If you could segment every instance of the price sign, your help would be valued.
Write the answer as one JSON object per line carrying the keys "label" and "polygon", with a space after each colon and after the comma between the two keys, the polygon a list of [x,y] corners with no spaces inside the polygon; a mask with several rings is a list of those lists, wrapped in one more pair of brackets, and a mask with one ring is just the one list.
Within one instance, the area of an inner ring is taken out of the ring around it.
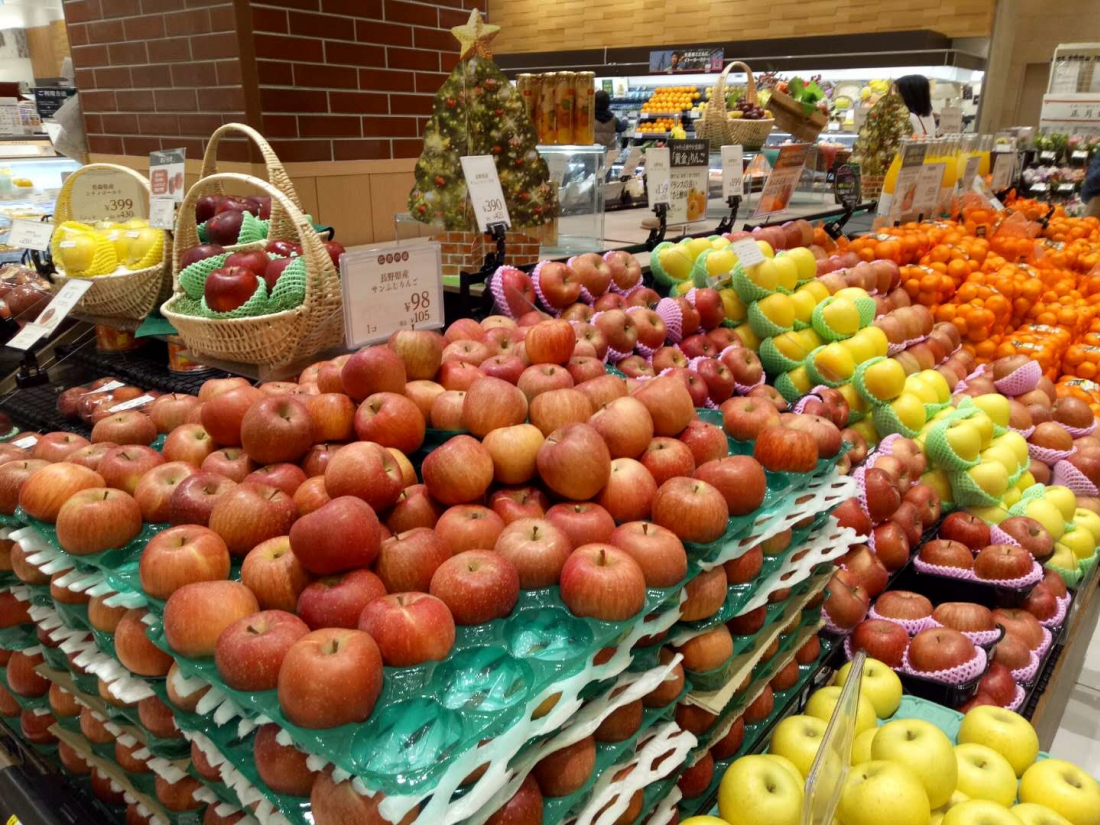
{"label": "price sign", "polygon": [[176,201],[170,197],[151,197],[150,202],[150,212],[149,221],[152,228],[175,230],[175,219]]}
{"label": "price sign", "polygon": [[911,143],[901,148],[901,167],[898,173],[894,193],[883,192],[879,198],[878,214],[892,220],[900,219],[901,215],[910,213],[913,209],[927,148],[926,143]]}
{"label": "price sign", "polygon": [[21,449],[26,450],[32,448],[37,442],[39,438],[35,435],[29,435],[13,442],[13,445]]}
{"label": "price sign", "polygon": [[669,204],[670,180],[670,149],[666,148],[651,148],[645,151],[645,165],[649,207],[651,208],[659,204]]}
{"label": "price sign", "polygon": [[481,232],[488,232],[490,224],[502,223],[509,227],[511,223],[493,156],[487,155],[480,156],[463,156],[461,162],[469,195],[473,204],[478,225]]}
{"label": "price sign", "polygon": [[1038,158],[1042,161],[1054,162],[1056,157],[1055,152],[1051,151],[1041,151]]}
{"label": "price sign", "polygon": [[704,140],[673,140],[668,143],[670,157],[669,194],[668,198],[669,206],[667,222],[673,224],[697,221],[705,218],[709,185],[709,143]]}
{"label": "price sign", "polygon": [[16,349],[25,351],[29,349],[39,340],[47,334],[46,328],[42,325],[29,322],[24,325],[22,329],[7,342],[6,346]]}
{"label": "price sign", "polygon": [[1074,160],[1080,160],[1082,161],[1087,160],[1088,156],[1087,152],[1083,150],[1076,150],[1072,152],[1071,157]]}
{"label": "price sign", "polygon": [[1047,184],[1043,183],[1036,183],[1031,186],[1031,191],[1043,192],[1047,192],[1048,188]]}
{"label": "price sign", "polygon": [[143,407],[155,400],[153,396],[147,395],[143,395],[136,398],[120,403],[109,408],[108,412],[112,413],[124,411]]}
{"label": "price sign", "polygon": [[27,323],[20,332],[7,342],[7,346],[24,350],[28,349],[41,338],[54,332],[61,322],[69,313],[93,284],[90,279],[72,279],[67,281],[33,323]]}
{"label": "price sign", "polygon": [[185,170],[186,148],[150,152],[150,191],[153,198],[169,198],[177,203],[183,201],[185,186]]}
{"label": "price sign", "polygon": [[1075,185],[1071,183],[1063,183],[1058,185],[1058,192],[1073,192],[1075,188]]}
{"label": "price sign", "polygon": [[955,134],[961,132],[962,128],[962,112],[961,108],[955,107],[945,107],[940,114],[940,119],[939,130],[941,134]]}
{"label": "price sign", "polygon": [[801,177],[810,146],[809,144],[789,144],[780,147],[778,156],[765,183],[754,217],[760,217],[786,210]]}
{"label": "price sign", "polygon": [[942,163],[935,163],[922,166],[914,199],[911,208],[906,212],[928,216],[934,211],[938,202],[946,164]]}
{"label": "price sign", "polygon": [[9,246],[42,251],[49,249],[54,227],[52,223],[22,219],[13,219],[7,242]]}
{"label": "price sign", "polygon": [[744,174],[743,159],[743,147],[739,145],[723,145],[721,149],[723,197],[739,196],[743,195],[743,178]]}
{"label": "price sign", "polygon": [[76,175],[71,188],[73,219],[85,223],[107,220],[118,222],[147,217],[147,194],[140,181],[128,174],[111,169],[82,170]]}
{"label": "price sign", "polygon": [[126,385],[122,382],[118,381],[112,381],[94,390],[90,390],[84,395],[93,394],[97,394],[109,392],[122,387]]}
{"label": "price sign", "polygon": [[1015,170],[1015,153],[1009,152],[997,152],[992,155],[992,179],[991,188],[996,192],[1003,191],[1011,186]]}
{"label": "price sign", "polygon": [[962,187],[965,191],[970,189],[973,181],[979,170],[981,159],[980,157],[973,157],[967,159],[965,167]]}
{"label": "price sign", "polygon": [[749,267],[757,265],[763,262],[765,258],[756,241],[750,238],[746,238],[733,243],[730,247],[743,267]]}
{"label": "price sign", "polygon": [[642,161],[643,153],[641,148],[637,146],[632,146],[623,165],[621,172],[621,177],[629,177],[633,175]]}
{"label": "price sign", "polygon": [[861,190],[861,174],[858,166],[844,164],[836,170],[834,184],[835,199],[847,209],[852,210],[860,203],[862,195]]}
{"label": "price sign", "polygon": [[444,316],[441,259],[439,244],[425,242],[397,247],[382,247],[354,250],[343,255],[340,262],[347,346],[355,348],[385,340],[397,330],[438,329],[444,326]]}

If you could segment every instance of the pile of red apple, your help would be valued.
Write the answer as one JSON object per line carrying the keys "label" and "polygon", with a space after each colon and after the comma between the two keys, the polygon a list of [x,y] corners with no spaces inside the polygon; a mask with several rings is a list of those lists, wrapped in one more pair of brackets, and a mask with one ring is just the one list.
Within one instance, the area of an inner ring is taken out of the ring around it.
{"label": "pile of red apple", "polygon": [[[950,514],[945,520],[936,539],[925,543],[917,556],[925,564],[942,570],[969,571],[975,580],[993,582],[1017,581],[1032,576],[1037,579],[1041,574],[1038,566],[1051,557],[1054,551],[1054,542],[1049,532],[1035,519],[1025,516],[1014,516],[1006,519],[996,526],[1015,543],[994,543],[991,537],[989,526],[979,518],[967,512],[961,511]],[[1049,619],[1054,615],[1053,611],[1038,618]],[[959,577],[971,578],[960,572]]]}
{"label": "pile of red apple", "polygon": [[867,615],[871,600],[886,588],[890,574],[900,570],[909,562],[911,554],[920,545],[921,537],[940,520],[941,504],[938,494],[930,485],[916,481],[925,469],[925,456],[917,444],[909,439],[894,438],[888,448],[871,452],[856,477],[862,488],[862,496],[844,501],[832,514],[839,524],[852,529],[865,540],[837,561],[840,568],[829,583],[829,595],[825,602],[825,610],[833,626],[846,631],[854,627]]}
{"label": "pile of red apple", "polygon": [[196,223],[203,225],[208,242],[226,246],[236,244],[239,236],[244,214],[249,214],[261,220],[271,220],[271,198],[267,196],[245,196],[210,194],[201,197],[197,200],[195,214]]}

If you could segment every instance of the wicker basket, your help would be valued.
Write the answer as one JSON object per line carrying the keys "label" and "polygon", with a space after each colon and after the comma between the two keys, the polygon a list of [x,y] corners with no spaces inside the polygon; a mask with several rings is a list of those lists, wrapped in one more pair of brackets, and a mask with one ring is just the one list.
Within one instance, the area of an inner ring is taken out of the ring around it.
{"label": "wicker basket", "polygon": [[773,114],[776,124],[780,130],[789,132],[794,138],[804,142],[814,142],[829,120],[825,114],[815,109],[811,114],[807,115],[802,104],[796,101],[787,94],[774,89],[765,108]]}
{"label": "wicker basket", "polygon": [[753,104],[757,101],[755,81],[751,70],[748,65],[736,61],[730,63],[720,75],[703,117],[696,121],[695,128],[697,137],[709,140],[713,151],[720,151],[721,145],[733,145],[740,144],[744,149],[757,150],[762,146],[775,123],[773,119],[750,120],[730,118],[727,113],[725,99],[725,86],[728,74],[735,66],[747,74],[747,100]]}
{"label": "wicker basket", "polygon": [[[299,211],[304,212],[303,208],[289,175],[274,151],[264,137],[251,127],[240,123],[229,123],[220,127],[211,135],[205,150],[199,180],[201,181],[217,174],[217,150],[222,138],[239,133],[251,140],[259,149],[265,165],[269,183],[289,198]],[[280,238],[289,237],[297,231],[284,213],[280,213],[278,221],[273,209],[271,226],[268,233],[270,238]],[[236,245],[224,248],[232,251],[242,249],[262,248],[265,244],[255,243]],[[203,194],[226,194],[222,183],[216,183]]]}
{"label": "wicker basket", "polygon": [[337,272],[317,233],[290,195],[269,182],[240,174],[220,173],[204,177],[190,189],[181,206],[176,230],[177,250],[189,248],[198,242],[194,208],[198,198],[227,183],[245,184],[259,189],[272,197],[272,221],[294,228],[282,237],[298,237],[308,272],[304,301],[296,308],[266,315],[235,319],[211,319],[176,313],[172,308],[184,295],[179,282],[179,253],[173,256],[173,282],[176,294],[162,306],[162,313],[174,326],[189,350],[200,355],[231,362],[273,366],[288,365],[340,344],[344,337],[341,284]]}
{"label": "wicker basket", "polygon": [[[74,315],[108,325],[133,327],[171,294],[172,285],[169,276],[172,254],[172,242],[169,232],[164,232],[164,247],[161,263],[148,268],[91,278],[93,284],[73,310]],[[74,219],[72,208],[72,189],[74,182],[87,172],[108,170],[130,176],[139,182],[146,195],[148,206],[149,183],[146,177],[129,168],[112,164],[96,163],[81,167],[67,178],[58,195],[54,216],[55,226]],[[59,271],[53,278],[55,291],[59,289],[70,279]]]}

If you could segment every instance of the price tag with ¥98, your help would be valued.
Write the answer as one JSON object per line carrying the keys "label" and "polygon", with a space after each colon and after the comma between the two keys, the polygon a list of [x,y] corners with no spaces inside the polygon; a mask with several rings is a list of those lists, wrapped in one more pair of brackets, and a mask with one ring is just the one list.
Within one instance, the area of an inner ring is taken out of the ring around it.
{"label": "price tag with \u00a598", "polygon": [[503,223],[510,228],[511,223],[493,156],[488,155],[465,156],[460,159],[467,185],[468,192],[473,205],[480,232],[488,232],[491,224]]}
{"label": "price tag with \u00a598", "polygon": [[348,252],[341,256],[340,267],[343,292],[346,340],[349,347],[354,348],[385,340],[397,331],[439,329],[444,325],[441,259],[439,244],[425,242],[394,247],[379,247]]}

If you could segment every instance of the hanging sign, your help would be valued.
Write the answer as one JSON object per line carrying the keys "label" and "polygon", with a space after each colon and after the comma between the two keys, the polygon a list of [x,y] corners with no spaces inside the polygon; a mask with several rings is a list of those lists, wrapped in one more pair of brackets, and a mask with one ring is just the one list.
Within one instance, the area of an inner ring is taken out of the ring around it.
{"label": "hanging sign", "polygon": [[460,157],[469,196],[472,201],[479,229],[483,233],[488,231],[491,224],[502,223],[510,228],[511,223],[494,159],[491,155]]}
{"label": "hanging sign", "polygon": [[778,156],[765,183],[754,218],[758,218],[786,210],[800,179],[811,144],[788,144],[780,147]]}

